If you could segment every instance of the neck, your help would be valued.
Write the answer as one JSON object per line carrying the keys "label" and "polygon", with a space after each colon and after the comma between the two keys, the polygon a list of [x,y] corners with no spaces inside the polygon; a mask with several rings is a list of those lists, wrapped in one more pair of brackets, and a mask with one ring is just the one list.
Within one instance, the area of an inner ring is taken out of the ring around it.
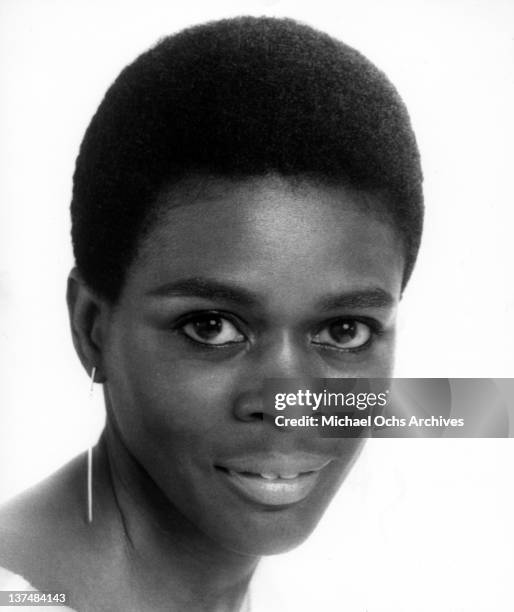
{"label": "neck", "polygon": [[114,520],[123,560],[130,572],[132,588],[142,593],[150,593],[167,604],[167,609],[174,609],[170,602],[175,602],[178,609],[224,612],[239,610],[253,572],[258,562],[258,558],[239,554],[223,548],[198,529],[164,495],[144,469],[129,452],[113,426],[108,423],[95,451],[95,522],[101,525],[103,517]]}

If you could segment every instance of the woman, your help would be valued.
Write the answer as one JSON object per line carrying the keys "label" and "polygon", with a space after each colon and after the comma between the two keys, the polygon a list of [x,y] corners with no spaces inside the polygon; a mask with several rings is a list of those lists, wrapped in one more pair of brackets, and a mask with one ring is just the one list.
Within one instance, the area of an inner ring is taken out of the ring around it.
{"label": "woman", "polygon": [[76,264],[69,277],[68,301],[74,346],[92,382],[103,384],[107,416],[105,429],[93,452],[75,459],[50,479],[9,504],[2,510],[0,556],[5,584],[68,594],[67,604],[76,610],[187,610],[232,611],[249,608],[248,586],[261,556],[288,550],[308,537],[357,456],[362,443],[359,439],[322,438],[307,430],[276,427],[266,416],[262,387],[269,378],[387,377],[392,373],[396,308],[415,262],[422,228],[422,179],[416,143],[405,108],[388,79],[355,50],[291,19],[240,18],[201,25],[165,39],[126,68],[108,91],[88,129],[77,160],[72,203],[72,234]]}

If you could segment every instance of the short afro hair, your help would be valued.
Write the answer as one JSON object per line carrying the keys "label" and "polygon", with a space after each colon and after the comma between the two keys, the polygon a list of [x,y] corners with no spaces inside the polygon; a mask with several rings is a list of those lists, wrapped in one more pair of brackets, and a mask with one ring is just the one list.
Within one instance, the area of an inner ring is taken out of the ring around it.
{"label": "short afro hair", "polygon": [[418,148],[404,103],[387,77],[359,52],[326,34],[290,19],[241,17],[202,24],[163,39],[125,68],[108,90],[86,132],[76,163],[71,207],[73,244],[76,264],[86,283],[96,292],[114,303],[119,297],[126,274],[153,214],[161,189],[198,173],[241,179],[275,172],[286,177],[304,177],[386,193],[386,206],[402,236],[405,253],[404,287],[410,276],[420,244],[423,219],[422,176]]}

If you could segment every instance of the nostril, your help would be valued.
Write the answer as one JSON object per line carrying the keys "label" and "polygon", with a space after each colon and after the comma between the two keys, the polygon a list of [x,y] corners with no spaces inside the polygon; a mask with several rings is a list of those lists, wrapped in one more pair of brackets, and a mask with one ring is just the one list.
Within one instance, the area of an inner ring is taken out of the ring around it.
{"label": "nostril", "polygon": [[254,421],[262,421],[264,417],[264,404],[262,396],[258,391],[247,391],[240,394],[235,400],[233,412],[237,419],[245,422]]}

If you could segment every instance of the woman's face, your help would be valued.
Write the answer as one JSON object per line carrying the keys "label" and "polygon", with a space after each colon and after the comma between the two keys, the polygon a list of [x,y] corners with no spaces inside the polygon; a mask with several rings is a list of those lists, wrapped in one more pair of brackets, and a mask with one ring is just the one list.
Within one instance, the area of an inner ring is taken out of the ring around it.
{"label": "woman's face", "polygon": [[341,482],[361,444],[360,440],[323,438],[306,429],[282,429],[263,417],[262,386],[267,378],[314,377],[388,377],[392,370],[396,307],[400,297],[404,261],[397,231],[372,209],[381,207],[377,196],[359,194],[343,187],[325,187],[306,182],[294,187],[277,176],[243,181],[209,181],[192,197],[176,190],[162,194],[163,213],[143,241],[139,254],[130,269],[119,303],[110,313],[103,354],[109,412],[126,447],[163,493],[170,510],[226,549],[254,555],[281,552],[299,543],[311,532]]}

